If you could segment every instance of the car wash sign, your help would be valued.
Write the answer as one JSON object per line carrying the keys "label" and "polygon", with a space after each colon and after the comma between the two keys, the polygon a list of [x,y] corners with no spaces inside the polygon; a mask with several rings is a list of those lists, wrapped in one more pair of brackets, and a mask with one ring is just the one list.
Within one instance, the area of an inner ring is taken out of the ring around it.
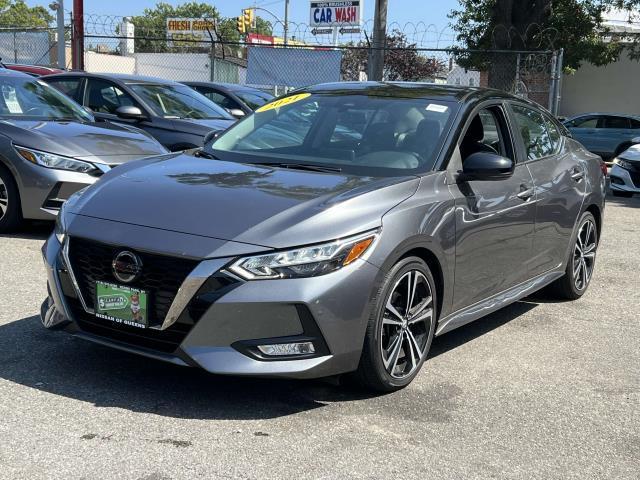
{"label": "car wash sign", "polygon": [[352,26],[357,27],[361,25],[362,15],[363,0],[354,0],[350,1],[310,1],[310,27],[337,27]]}

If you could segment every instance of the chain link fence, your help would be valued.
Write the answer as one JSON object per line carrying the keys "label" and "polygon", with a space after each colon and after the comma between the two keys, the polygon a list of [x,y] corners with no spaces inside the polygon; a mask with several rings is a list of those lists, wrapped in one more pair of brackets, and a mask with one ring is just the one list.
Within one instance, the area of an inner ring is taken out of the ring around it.
{"label": "chain link fence", "polygon": [[[216,29],[196,38],[182,37],[178,41],[161,28],[149,29],[136,28],[127,17],[110,18],[85,15],[83,68],[90,72],[131,74],[159,77],[179,81],[212,81],[251,85],[277,94],[309,84],[333,81],[366,81],[369,62],[373,53],[366,31],[359,33],[357,38],[338,45],[318,44],[321,39],[313,35],[315,43],[300,40],[303,31],[289,37],[286,46],[283,38],[273,35],[252,34],[239,41],[231,41]],[[431,31],[426,26],[424,31],[415,30],[412,36],[396,28],[389,35],[393,40],[383,51],[384,64],[383,79],[387,81],[414,81],[461,86],[497,88],[532,100],[557,113],[562,65],[562,52],[547,50],[518,51],[506,50],[490,50],[474,51],[457,48],[436,48],[420,46],[407,40],[422,35],[421,43],[431,44],[423,37]],[[0,30],[0,55],[5,62],[56,66],[57,37],[54,29]],[[442,32],[433,31],[439,42],[443,39]],[[67,34],[69,45],[74,42],[69,28]],[[68,48],[67,59],[72,57]]]}

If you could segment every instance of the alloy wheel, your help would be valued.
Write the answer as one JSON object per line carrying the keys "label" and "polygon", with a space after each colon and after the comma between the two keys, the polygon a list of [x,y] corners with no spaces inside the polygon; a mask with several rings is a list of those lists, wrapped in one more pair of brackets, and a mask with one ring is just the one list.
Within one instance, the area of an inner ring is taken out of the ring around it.
{"label": "alloy wheel", "polygon": [[381,324],[380,346],[384,368],[394,378],[401,379],[410,376],[419,366],[425,354],[433,319],[433,299],[431,286],[423,273],[417,270],[411,270],[403,275],[395,284],[386,301]]}
{"label": "alloy wheel", "polygon": [[591,279],[595,263],[597,243],[597,237],[596,228],[594,222],[589,218],[580,227],[576,241],[573,258],[573,278],[575,288],[579,291],[585,290]]}
{"label": "alloy wheel", "polygon": [[0,219],[2,219],[5,215],[8,210],[9,206],[9,202],[8,191],[7,186],[0,176]]}

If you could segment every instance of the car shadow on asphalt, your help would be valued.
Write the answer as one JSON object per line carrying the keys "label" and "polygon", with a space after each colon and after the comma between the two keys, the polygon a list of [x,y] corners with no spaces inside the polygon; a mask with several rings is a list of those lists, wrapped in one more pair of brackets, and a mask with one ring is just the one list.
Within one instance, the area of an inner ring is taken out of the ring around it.
{"label": "car shadow on asphalt", "polygon": [[[91,403],[99,407],[112,407],[176,418],[203,419],[227,419],[246,420],[275,418],[317,409],[333,403],[363,400],[379,396],[347,383],[337,386],[324,381],[303,381],[215,376],[200,370],[172,365],[90,343],[62,332],[48,331],[42,328],[37,315],[0,326],[0,378],[49,393]],[[445,353],[504,325],[535,307],[536,303],[518,302],[484,318],[435,339],[429,356],[434,357]],[[410,389],[403,394],[410,394]]]}
{"label": "car shadow on asphalt", "polygon": [[23,225],[19,227],[17,231],[6,234],[0,234],[0,238],[6,238],[42,240],[46,240],[53,230],[54,226],[54,222],[40,221],[26,221]]}
{"label": "car shadow on asphalt", "polygon": [[617,197],[613,196],[612,194],[608,194],[606,198],[607,204],[613,204],[617,206],[629,208],[640,208],[640,195],[635,195],[629,198]]}

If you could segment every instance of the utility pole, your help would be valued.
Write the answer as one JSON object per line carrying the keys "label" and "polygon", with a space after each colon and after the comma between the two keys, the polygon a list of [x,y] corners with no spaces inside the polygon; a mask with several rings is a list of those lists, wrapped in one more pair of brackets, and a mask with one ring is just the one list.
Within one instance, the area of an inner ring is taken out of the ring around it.
{"label": "utility pole", "polygon": [[66,44],[65,37],[64,14],[64,4],[63,0],[54,0],[48,7],[56,12],[57,24],[57,63],[59,68],[62,69],[66,68]]}
{"label": "utility pole", "polygon": [[83,0],[73,0],[73,22],[72,29],[73,33],[72,52],[72,66],[74,70],[84,70],[84,27],[83,4]]}
{"label": "utility pole", "polygon": [[288,30],[289,4],[289,0],[285,0],[284,24],[284,46],[288,45]]}
{"label": "utility pole", "polygon": [[368,71],[368,79],[374,81],[381,81],[383,78],[384,64],[384,49],[386,42],[387,14],[388,4],[388,0],[376,0],[375,6],[373,38],[369,56]]}

